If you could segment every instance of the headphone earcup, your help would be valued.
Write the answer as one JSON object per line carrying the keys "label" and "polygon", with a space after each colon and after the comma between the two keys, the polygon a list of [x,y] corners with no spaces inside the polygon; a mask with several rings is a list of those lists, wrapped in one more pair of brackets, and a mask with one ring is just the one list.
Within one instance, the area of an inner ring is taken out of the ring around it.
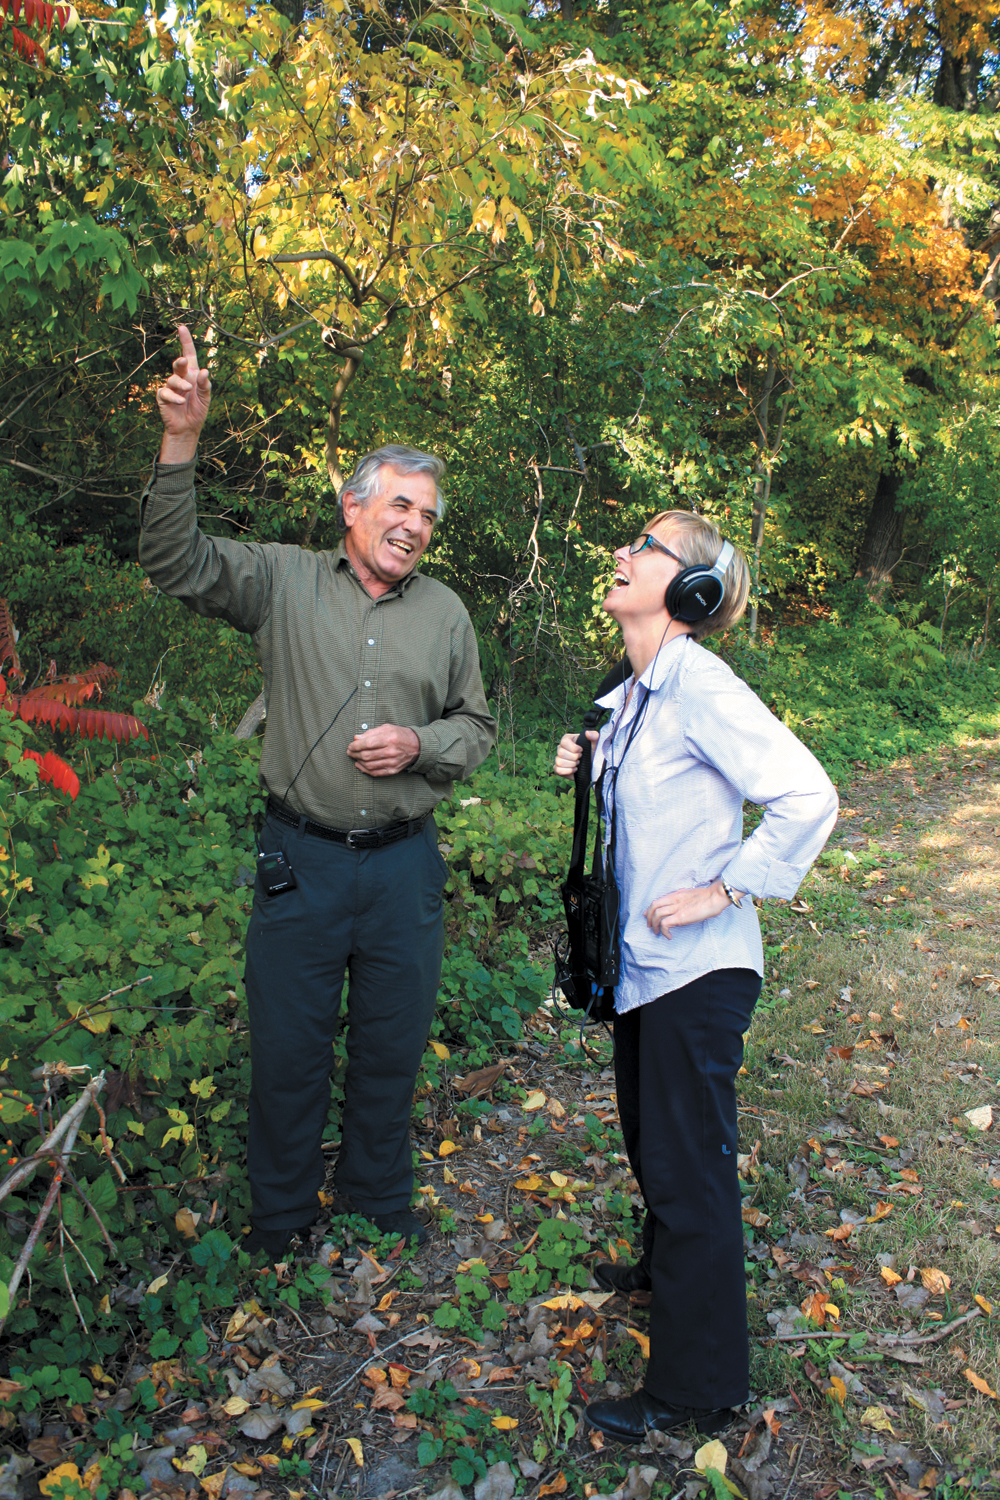
{"label": "headphone earcup", "polygon": [[668,586],[665,597],[666,610],[673,618],[688,624],[700,623],[716,611],[722,603],[724,592],[724,583],[722,578],[709,567],[690,567],[678,573]]}

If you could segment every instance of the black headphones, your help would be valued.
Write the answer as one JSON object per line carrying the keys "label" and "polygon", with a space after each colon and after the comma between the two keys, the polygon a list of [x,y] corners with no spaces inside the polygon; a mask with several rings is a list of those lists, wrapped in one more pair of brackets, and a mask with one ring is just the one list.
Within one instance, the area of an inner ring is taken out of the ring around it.
{"label": "black headphones", "polygon": [[735,553],[733,544],[725,539],[720,552],[713,566],[699,565],[685,568],[675,576],[666,590],[665,601],[667,610],[672,617],[684,623],[694,624],[699,623],[716,613],[725,598],[724,575]]}

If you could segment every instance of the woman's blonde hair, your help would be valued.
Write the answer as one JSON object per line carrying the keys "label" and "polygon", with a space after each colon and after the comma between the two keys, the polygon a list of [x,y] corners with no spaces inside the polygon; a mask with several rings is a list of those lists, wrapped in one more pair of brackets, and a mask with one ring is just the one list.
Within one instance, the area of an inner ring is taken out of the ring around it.
{"label": "woman's blonde hair", "polygon": [[[662,523],[669,534],[669,541],[686,566],[713,566],[721,551],[725,540],[713,523],[691,511],[661,511],[646,524],[645,531],[650,532]],[[728,629],[740,619],[746,608],[750,587],[750,572],[745,555],[734,545],[734,554],[723,577],[723,602],[713,615],[691,626],[691,634],[698,641],[714,632]]]}

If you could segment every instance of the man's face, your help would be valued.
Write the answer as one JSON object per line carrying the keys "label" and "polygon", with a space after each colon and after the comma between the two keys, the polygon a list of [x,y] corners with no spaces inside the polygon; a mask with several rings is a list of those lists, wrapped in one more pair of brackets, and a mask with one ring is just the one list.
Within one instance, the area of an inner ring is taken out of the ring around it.
{"label": "man's face", "polygon": [[426,473],[404,475],[383,464],[379,474],[379,484],[375,494],[362,506],[350,492],[343,497],[343,511],[347,529],[344,547],[363,582],[391,586],[413,571],[429,543],[437,516],[437,494],[434,478]]}

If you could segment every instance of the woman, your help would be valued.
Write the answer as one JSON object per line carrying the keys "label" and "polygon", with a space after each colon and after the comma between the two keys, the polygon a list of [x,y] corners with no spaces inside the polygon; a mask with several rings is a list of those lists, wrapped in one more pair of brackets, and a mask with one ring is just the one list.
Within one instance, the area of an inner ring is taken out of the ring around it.
{"label": "woman", "polygon": [[[815,758],[723,661],[699,644],[709,633],[734,625],[745,609],[750,584],[746,560],[709,522],[689,512],[662,512],[632,544],[614,553],[617,573],[603,607],[620,623],[633,676],[601,701],[612,719],[595,734],[594,778],[602,774],[608,834],[615,823],[615,873],[621,898],[621,973],[615,992],[615,1064],[619,1112],[628,1156],[648,1210],[638,1265],[598,1265],[599,1283],[622,1293],[651,1289],[649,1362],[643,1387],[624,1399],[593,1402],[585,1414],[592,1425],[620,1441],[641,1442],[648,1427],[664,1431],[693,1420],[701,1432],[717,1432],[730,1421],[730,1408],[747,1401],[749,1375],[735,1081],[764,970],[762,944],[752,896],[791,898],[834,827],[838,803],[833,786]],[[574,736],[565,735],[556,754],[555,772],[572,776],[582,754]],[[743,799],[767,807],[761,824],[744,843],[742,835]]]}

